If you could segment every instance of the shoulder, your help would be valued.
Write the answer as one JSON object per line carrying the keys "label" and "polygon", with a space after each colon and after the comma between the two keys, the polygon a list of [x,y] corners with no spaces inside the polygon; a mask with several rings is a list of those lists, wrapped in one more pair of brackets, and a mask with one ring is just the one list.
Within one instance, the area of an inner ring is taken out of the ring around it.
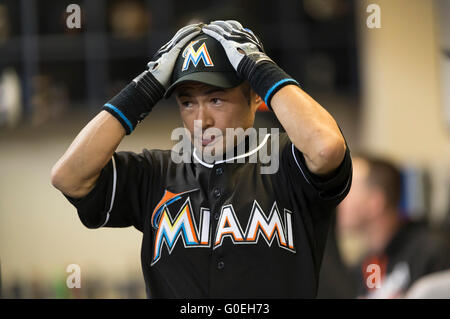
{"label": "shoulder", "polygon": [[153,174],[158,173],[162,174],[177,165],[172,160],[172,150],[144,149],[139,153],[131,151],[119,151],[115,153],[112,159],[112,164],[113,170],[117,170],[119,172],[134,172],[134,174]]}
{"label": "shoulder", "polygon": [[141,153],[137,153],[132,151],[119,151],[115,153],[115,156],[125,160],[134,161],[153,164],[156,162],[163,162],[171,159],[171,155],[172,151],[170,150],[150,149],[152,150],[146,149],[142,149]]}
{"label": "shoulder", "polygon": [[152,150],[145,149],[141,151],[141,155],[151,166],[154,172],[159,172],[162,174],[167,174],[167,172],[172,171],[174,172],[184,168],[191,158],[190,154],[185,154],[188,158],[183,157],[183,154],[177,153],[172,150],[150,149]]}
{"label": "shoulder", "polygon": [[141,154],[146,158],[155,161],[160,162],[164,162],[169,161],[172,157],[172,153],[174,153],[170,150],[153,149],[149,150],[147,149],[143,149]]}

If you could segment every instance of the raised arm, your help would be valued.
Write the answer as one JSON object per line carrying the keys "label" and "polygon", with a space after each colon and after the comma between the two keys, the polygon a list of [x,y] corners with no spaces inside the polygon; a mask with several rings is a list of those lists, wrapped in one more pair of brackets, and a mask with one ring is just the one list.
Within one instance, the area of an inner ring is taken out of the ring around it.
{"label": "raised arm", "polygon": [[317,102],[301,89],[297,86],[292,85],[288,85],[279,90],[273,97],[271,101],[271,106],[275,114],[285,130],[295,147],[303,153],[307,167],[313,173],[320,175],[325,175],[331,172],[341,164],[344,158],[346,149],[345,141],[333,117]]}
{"label": "raised arm", "polygon": [[346,149],[345,141],[335,121],[329,113],[299,87],[298,83],[273,62],[264,52],[262,44],[252,31],[243,27],[239,22],[231,20],[225,21],[214,21],[203,27],[203,32],[213,37],[221,43],[231,63],[241,77],[245,78],[260,97],[264,100],[266,104],[276,115],[295,147],[303,153],[307,167],[313,173],[320,175],[325,175],[331,172],[342,163]]}
{"label": "raised arm", "polygon": [[102,169],[111,158],[116,149],[126,133],[122,125],[109,113],[105,111],[101,111],[98,115],[93,118],[80,132],[63,155],[52,168],[51,177],[51,181],[54,187],[70,197],[77,198],[83,197],[93,189]]}
{"label": "raised arm", "polygon": [[52,184],[63,193],[74,198],[81,198],[88,194],[94,187],[103,167],[108,163],[124,136],[130,134],[138,123],[143,120],[153,107],[162,97],[169,84],[171,74],[176,60],[182,47],[191,39],[201,32],[201,24],[194,24],[181,28],[170,41],[158,50],[152,61],[148,63],[148,69],[138,76],[117,95],[104,105],[101,112],[83,128],[64,154],[52,168],[51,177]]}

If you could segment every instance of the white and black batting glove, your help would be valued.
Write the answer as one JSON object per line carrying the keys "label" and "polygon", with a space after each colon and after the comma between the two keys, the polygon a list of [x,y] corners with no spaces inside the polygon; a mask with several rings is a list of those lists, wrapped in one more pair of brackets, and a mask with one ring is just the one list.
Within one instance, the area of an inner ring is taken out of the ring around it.
{"label": "white and black batting glove", "polygon": [[193,38],[201,33],[201,28],[203,24],[199,23],[186,26],[182,28],[175,34],[171,40],[159,49],[147,65],[149,68],[138,76],[121,91],[101,108],[113,115],[122,125],[125,129],[127,136],[131,133],[139,122],[141,122],[150,112],[154,106],[163,96],[169,84],[170,78],[177,58],[182,48]]}
{"label": "white and black batting glove", "polygon": [[250,30],[242,26],[238,21],[232,20],[223,21],[217,20],[203,26],[201,30],[221,43],[225,51],[230,62],[240,76],[248,81],[257,94],[263,98],[266,105],[271,109],[270,101],[275,94],[283,87],[290,84],[299,85],[298,82],[291,77],[285,72],[271,59],[265,54],[263,45],[256,35]]}
{"label": "white and black batting glove", "polygon": [[151,62],[148,63],[148,70],[166,90],[168,87],[174,66],[181,50],[191,39],[201,33],[202,22],[186,26],[180,29],[171,40],[159,49],[154,56]]}

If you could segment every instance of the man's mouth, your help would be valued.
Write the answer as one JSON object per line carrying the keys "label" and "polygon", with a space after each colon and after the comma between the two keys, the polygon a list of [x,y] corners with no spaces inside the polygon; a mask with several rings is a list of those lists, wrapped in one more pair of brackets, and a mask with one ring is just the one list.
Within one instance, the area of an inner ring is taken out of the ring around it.
{"label": "man's mouth", "polygon": [[206,137],[204,136],[198,136],[195,138],[197,145],[198,145],[202,147],[209,147],[213,145],[219,140],[220,140],[220,136],[210,135]]}
{"label": "man's mouth", "polygon": [[201,139],[202,145],[202,146],[206,146],[212,143],[216,140],[215,136],[211,136],[210,138],[203,138]]}
{"label": "man's mouth", "polygon": [[201,140],[202,142],[202,146],[212,145],[216,141],[216,137],[213,135],[209,138],[202,138]]}

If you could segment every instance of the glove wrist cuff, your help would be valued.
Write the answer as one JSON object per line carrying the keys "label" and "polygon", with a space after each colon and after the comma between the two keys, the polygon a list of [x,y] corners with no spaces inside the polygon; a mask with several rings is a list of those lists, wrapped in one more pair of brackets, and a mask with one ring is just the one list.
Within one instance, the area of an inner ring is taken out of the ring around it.
{"label": "glove wrist cuff", "polygon": [[152,73],[147,70],[133,80],[137,89],[144,95],[148,98],[149,102],[152,106],[156,104],[163,96],[165,92],[165,88],[155,77]]}
{"label": "glove wrist cuff", "polygon": [[127,135],[131,134],[137,124],[143,120],[162,97],[164,93],[164,88],[153,76],[150,72],[146,71],[139,76],[130,83],[115,96],[104,105],[101,109],[108,112],[116,118],[121,123],[125,130]]}
{"label": "glove wrist cuff", "polygon": [[247,56],[245,56],[238,65],[237,71],[242,77],[248,80],[251,86],[260,97],[264,99],[265,103],[271,111],[272,109],[270,102],[273,96],[282,88],[287,85],[292,84],[299,86],[299,83],[291,77],[279,67],[269,59],[265,60],[255,61]]}

